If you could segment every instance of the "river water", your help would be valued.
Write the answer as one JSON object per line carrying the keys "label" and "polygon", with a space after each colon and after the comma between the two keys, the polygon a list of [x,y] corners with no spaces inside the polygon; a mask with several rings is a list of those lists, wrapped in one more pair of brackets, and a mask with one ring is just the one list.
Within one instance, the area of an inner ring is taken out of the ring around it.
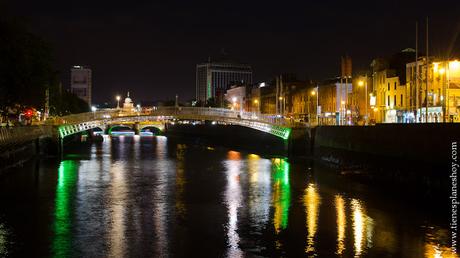
{"label": "river water", "polygon": [[0,177],[0,256],[57,257],[264,257],[282,256],[293,257],[313,256],[328,257],[457,257],[452,253],[448,223],[438,210],[422,203],[413,206],[407,198],[396,198],[351,180],[326,167],[308,162],[294,162],[282,157],[273,157],[209,146],[196,146],[174,141],[165,137],[142,138],[134,137],[105,138],[102,143],[84,144],[67,150],[62,160],[46,160],[32,161]]}

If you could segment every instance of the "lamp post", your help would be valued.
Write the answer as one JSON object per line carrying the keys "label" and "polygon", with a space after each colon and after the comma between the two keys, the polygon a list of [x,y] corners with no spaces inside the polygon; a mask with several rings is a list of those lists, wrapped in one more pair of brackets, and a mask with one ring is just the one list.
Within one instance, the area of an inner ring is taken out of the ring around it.
{"label": "lamp post", "polygon": [[368,100],[367,87],[367,74],[366,76],[365,81],[364,83],[361,79],[358,83],[358,86],[362,87],[364,84],[365,88],[365,96],[364,94],[365,100],[365,125],[367,124],[368,116],[368,106],[367,102],[368,104],[367,98]]}
{"label": "lamp post", "polygon": [[93,117],[95,120],[95,113],[97,110],[98,109],[94,106],[92,106],[91,109],[93,113]]}
{"label": "lamp post", "polygon": [[311,96],[316,96],[316,103],[315,114],[316,112],[315,118],[317,125],[318,123],[318,95],[316,91],[314,90],[311,91]]}
{"label": "lamp post", "polygon": [[117,105],[117,109],[119,109],[120,108],[119,103],[119,102],[121,98],[119,95],[117,97],[116,95]]}

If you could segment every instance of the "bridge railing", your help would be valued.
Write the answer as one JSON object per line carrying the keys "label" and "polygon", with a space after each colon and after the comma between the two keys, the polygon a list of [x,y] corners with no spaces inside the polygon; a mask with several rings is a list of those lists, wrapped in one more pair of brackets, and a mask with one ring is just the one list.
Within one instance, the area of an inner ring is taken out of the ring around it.
{"label": "bridge railing", "polygon": [[306,124],[296,123],[292,119],[287,119],[278,115],[269,115],[252,112],[242,112],[234,110],[219,108],[193,107],[158,107],[150,111],[141,111],[137,112],[133,111],[127,112],[122,109],[102,109],[97,111],[65,116],[52,121],[47,121],[47,124],[59,125],[66,124],[73,124],[97,120],[107,120],[115,118],[134,116],[166,116],[189,115],[193,117],[209,118],[210,119],[215,118],[216,120],[221,119],[225,120],[226,119],[232,120],[236,119],[256,121],[273,125],[288,127],[304,127]]}

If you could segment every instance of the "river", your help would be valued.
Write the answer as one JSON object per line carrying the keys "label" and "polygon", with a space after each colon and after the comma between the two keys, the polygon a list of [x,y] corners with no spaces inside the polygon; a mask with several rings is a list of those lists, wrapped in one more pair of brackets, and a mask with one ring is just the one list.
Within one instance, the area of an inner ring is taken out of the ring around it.
{"label": "river", "polygon": [[331,257],[455,257],[450,247],[450,232],[445,217],[422,201],[413,206],[407,198],[388,197],[384,192],[348,179],[330,168],[311,162],[293,161],[283,157],[266,156],[248,152],[177,142],[162,136],[141,138],[135,137],[104,138],[104,142],[78,145],[68,149],[61,160],[51,159],[33,160],[0,177],[0,256],[57,257],[267,257],[279,256],[296,257],[308,256]]}

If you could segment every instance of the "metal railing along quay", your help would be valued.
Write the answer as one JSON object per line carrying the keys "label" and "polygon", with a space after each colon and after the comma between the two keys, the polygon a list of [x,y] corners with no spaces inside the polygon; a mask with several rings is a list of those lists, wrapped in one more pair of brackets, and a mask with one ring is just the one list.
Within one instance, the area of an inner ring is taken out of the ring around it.
{"label": "metal railing along quay", "polygon": [[53,128],[49,126],[20,126],[16,127],[0,127],[0,149],[4,150],[27,142],[32,141],[41,137],[47,136],[51,137],[53,134]]}

